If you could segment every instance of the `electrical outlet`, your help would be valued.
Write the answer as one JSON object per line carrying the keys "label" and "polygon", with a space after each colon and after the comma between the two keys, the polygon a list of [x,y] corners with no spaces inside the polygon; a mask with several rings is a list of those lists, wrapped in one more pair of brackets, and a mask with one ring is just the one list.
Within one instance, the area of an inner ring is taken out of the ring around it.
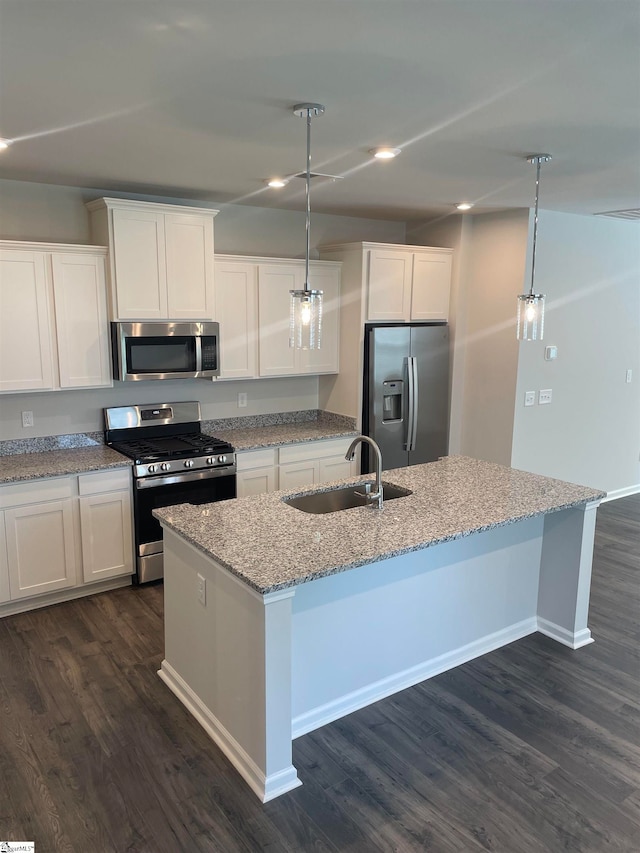
{"label": "electrical outlet", "polygon": [[197,597],[200,604],[206,607],[206,581],[205,577],[198,573],[197,578]]}
{"label": "electrical outlet", "polygon": [[524,403],[525,407],[527,407],[535,405],[535,391],[526,391],[525,394],[525,398]]}
{"label": "electrical outlet", "polygon": [[22,424],[23,428],[28,428],[34,426],[34,416],[32,411],[24,411],[20,414],[22,414]]}
{"label": "electrical outlet", "polygon": [[243,393],[239,393],[241,394],[238,394],[238,408],[241,409],[246,409],[247,405],[247,395]]}
{"label": "electrical outlet", "polygon": [[552,402],[552,389],[545,389],[539,391],[538,402],[540,405],[549,404]]}
{"label": "electrical outlet", "polygon": [[626,383],[631,383],[632,381],[632,369],[627,369],[626,372]]}

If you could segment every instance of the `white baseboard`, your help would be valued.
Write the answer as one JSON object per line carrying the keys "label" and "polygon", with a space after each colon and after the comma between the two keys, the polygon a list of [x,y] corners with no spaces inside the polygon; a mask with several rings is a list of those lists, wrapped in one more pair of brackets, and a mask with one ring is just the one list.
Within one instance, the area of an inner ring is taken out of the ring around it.
{"label": "white baseboard", "polygon": [[561,626],[539,617],[537,620],[538,626],[537,630],[543,634],[574,650],[594,642],[590,630],[586,628],[578,632],[571,632]]}
{"label": "white baseboard", "polygon": [[82,586],[72,587],[41,595],[19,599],[0,605],[0,618],[57,604],[131,585],[133,580],[130,574],[122,577],[95,582]]}
{"label": "white baseboard", "polygon": [[393,694],[533,633],[538,629],[538,620],[534,617],[515,624],[457,649],[400,672],[299,715],[292,720],[292,735],[294,739]]}
{"label": "white baseboard", "polygon": [[168,662],[163,660],[158,675],[200,724],[233,765],[256,795],[265,803],[302,784],[293,765],[269,776],[264,774],[253,760]]}
{"label": "white baseboard", "polygon": [[606,497],[602,499],[602,502],[606,502],[635,494],[640,493],[640,484],[631,486],[620,489],[614,490],[607,493]]}

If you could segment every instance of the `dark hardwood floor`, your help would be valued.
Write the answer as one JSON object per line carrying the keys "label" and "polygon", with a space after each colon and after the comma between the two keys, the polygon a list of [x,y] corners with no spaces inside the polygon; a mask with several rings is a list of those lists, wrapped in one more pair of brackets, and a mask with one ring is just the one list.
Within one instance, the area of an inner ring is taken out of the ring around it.
{"label": "dark hardwood floor", "polygon": [[295,741],[294,759],[304,786],[262,806],[211,741],[157,677],[163,647],[161,586],[120,590],[0,620],[0,840],[33,840],[37,851],[187,853],[195,851],[317,851],[403,851],[541,853],[640,850],[640,494],[602,505],[598,512],[590,624],[596,643],[575,652],[537,634],[380,702]]}

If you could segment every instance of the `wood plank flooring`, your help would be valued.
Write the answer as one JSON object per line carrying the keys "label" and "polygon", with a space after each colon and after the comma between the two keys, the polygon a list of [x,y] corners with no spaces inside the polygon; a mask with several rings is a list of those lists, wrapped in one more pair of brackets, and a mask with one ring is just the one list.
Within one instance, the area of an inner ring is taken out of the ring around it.
{"label": "wood plank flooring", "polygon": [[0,840],[33,840],[37,852],[100,853],[266,852],[405,851],[529,853],[640,851],[640,494],[602,505],[598,511],[590,624],[596,643],[574,652],[540,635],[532,636],[380,702],[294,741],[294,761],[304,786],[262,806],[210,740],[155,674],[162,658],[162,585],[119,590],[0,620]]}

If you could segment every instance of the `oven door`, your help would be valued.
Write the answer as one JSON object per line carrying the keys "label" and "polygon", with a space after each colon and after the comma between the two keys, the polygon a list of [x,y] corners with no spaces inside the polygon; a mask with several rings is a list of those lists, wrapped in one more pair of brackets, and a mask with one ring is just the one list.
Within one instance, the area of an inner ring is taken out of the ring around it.
{"label": "oven door", "polygon": [[199,471],[171,476],[161,476],[134,480],[134,519],[137,560],[137,573],[134,579],[136,583],[143,583],[163,578],[163,552],[162,527],[152,514],[154,509],[185,503],[196,504],[211,503],[236,497],[236,479],[235,466],[231,469],[220,469]]}

